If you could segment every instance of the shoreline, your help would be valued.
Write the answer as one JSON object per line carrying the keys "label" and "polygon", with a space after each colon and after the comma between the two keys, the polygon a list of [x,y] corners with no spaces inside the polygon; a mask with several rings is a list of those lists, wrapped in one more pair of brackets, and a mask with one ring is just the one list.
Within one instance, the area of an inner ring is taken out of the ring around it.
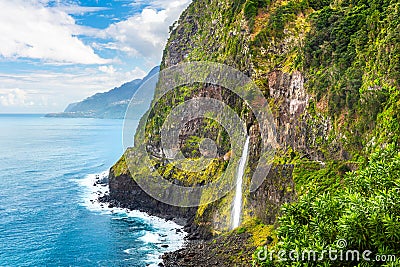
{"label": "shoreline", "polygon": [[[81,204],[91,211],[99,213],[103,215],[114,216],[112,219],[121,219],[133,217],[145,220],[148,223],[155,227],[156,231],[151,233],[149,232],[139,238],[142,242],[154,244],[159,249],[153,251],[147,255],[148,259],[145,260],[147,266],[164,266],[163,261],[164,255],[183,249],[187,246],[187,239],[188,233],[184,230],[187,220],[182,218],[173,218],[170,216],[158,216],[145,211],[133,210],[118,204],[111,200],[109,196],[108,171],[105,171],[98,174],[91,174],[82,179],[77,180],[78,184],[85,188],[85,197]],[[129,255],[130,248],[123,251]]]}
{"label": "shoreline", "polygon": [[[145,219],[149,223],[154,226],[158,230],[140,238],[144,242],[149,241],[159,248],[147,254],[147,262],[146,266],[159,267],[204,267],[217,266],[221,267],[240,266],[248,266],[256,247],[250,246],[243,247],[241,244],[251,243],[252,234],[245,232],[232,231],[224,235],[213,236],[204,228],[197,225],[194,221],[194,217],[184,218],[168,213],[160,214],[157,207],[153,210],[140,210],[128,208],[133,205],[128,198],[118,201],[110,196],[109,184],[116,181],[109,181],[110,177],[108,172],[104,172],[97,177],[92,175],[92,180],[86,178],[81,181],[91,193],[91,198],[85,201],[87,208],[105,215],[120,216],[114,219],[123,219],[125,216]],[[129,178],[129,182],[134,183],[129,176],[123,178],[125,179]],[[164,233],[160,235],[160,229],[164,229]],[[123,251],[129,254],[129,248]],[[241,255],[233,259],[232,255]]]}

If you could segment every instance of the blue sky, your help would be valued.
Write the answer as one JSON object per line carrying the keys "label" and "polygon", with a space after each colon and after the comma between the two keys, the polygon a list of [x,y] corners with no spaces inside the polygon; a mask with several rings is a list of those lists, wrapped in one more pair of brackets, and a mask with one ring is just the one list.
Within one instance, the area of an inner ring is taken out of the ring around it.
{"label": "blue sky", "polygon": [[97,92],[106,91],[125,82],[142,77],[153,67],[160,63],[163,49],[167,40],[169,28],[191,1],[189,0],[140,0],[136,1],[120,0],[107,1],[103,0],[61,0],[57,1],[41,0],[0,0],[0,113],[42,113],[62,111],[69,103],[79,101]]}

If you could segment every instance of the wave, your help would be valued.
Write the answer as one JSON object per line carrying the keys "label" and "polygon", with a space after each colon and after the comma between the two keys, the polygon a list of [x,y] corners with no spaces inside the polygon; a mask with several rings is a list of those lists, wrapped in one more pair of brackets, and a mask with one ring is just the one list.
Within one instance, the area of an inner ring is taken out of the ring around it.
{"label": "wave", "polygon": [[160,236],[156,233],[148,232],[143,236],[138,239],[144,242],[144,243],[148,243],[157,244],[161,242],[160,240]]}
{"label": "wave", "polygon": [[97,174],[91,174],[87,175],[82,179],[74,179],[74,181],[78,183],[81,187],[83,192],[83,196],[82,200],[81,205],[92,211],[104,213],[108,213],[109,211],[105,209],[105,204],[98,201],[98,198],[105,195],[109,193],[109,189],[107,184],[100,182],[108,178],[108,171],[105,171]]}
{"label": "wave", "polygon": [[[90,211],[99,213],[103,215],[110,216],[112,220],[128,220],[133,218],[138,219],[152,226],[150,230],[136,229],[139,231],[143,231],[143,235],[139,236],[137,240],[144,243],[144,245],[141,250],[145,251],[147,257],[145,261],[150,266],[157,266],[162,261],[160,257],[162,254],[180,249],[184,246],[184,238],[187,234],[183,231],[183,227],[172,221],[168,221],[164,219],[155,216],[151,216],[141,211],[118,208],[109,208],[108,204],[99,202],[98,198],[103,196],[109,193],[108,180],[108,170],[97,174],[90,174],[82,179],[75,179],[82,189],[83,195],[82,201],[80,204],[85,207]],[[131,254],[139,248],[126,248],[123,253]]]}

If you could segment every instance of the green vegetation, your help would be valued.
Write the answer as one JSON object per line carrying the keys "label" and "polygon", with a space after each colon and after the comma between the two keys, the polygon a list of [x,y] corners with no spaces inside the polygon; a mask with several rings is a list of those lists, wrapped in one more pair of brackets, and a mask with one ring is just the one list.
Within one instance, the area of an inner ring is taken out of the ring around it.
{"label": "green vegetation", "polygon": [[275,234],[273,225],[266,225],[256,218],[251,218],[242,223],[242,226],[235,231],[239,234],[244,233],[249,233],[251,236],[250,242],[249,246],[257,247],[262,246],[267,244],[271,245],[276,244],[277,238]]}
{"label": "green vegetation", "polygon": [[[180,181],[183,185],[187,186],[200,185],[210,183],[216,181],[221,175],[224,171],[228,163],[224,161],[216,159],[213,159],[210,163],[205,170],[198,172],[194,172],[188,171],[191,167],[184,161],[180,161],[171,163],[161,166],[157,169],[160,174],[166,179],[173,181],[174,180]],[[196,164],[196,159],[191,163]],[[176,164],[182,164],[177,167]],[[183,165],[186,164],[187,166]],[[201,167],[202,165],[198,166]]]}
{"label": "green vegetation", "polygon": [[[362,251],[367,250],[373,251],[371,255],[394,255],[399,259],[400,229],[400,154],[394,145],[390,145],[385,149],[373,154],[368,163],[357,171],[349,172],[344,178],[341,186],[335,190],[322,192],[318,187],[310,186],[310,190],[294,203],[285,205],[282,209],[282,214],[279,219],[279,226],[277,230],[278,243],[270,249],[292,251],[297,251],[301,255],[302,251],[312,250],[320,252],[329,249],[340,249],[337,244],[338,240],[344,239],[348,242],[345,249]],[[325,260],[318,262],[302,262],[308,266],[354,266],[360,264],[356,262],[329,261],[328,256]],[[257,263],[261,266],[287,266],[289,265],[269,260]],[[364,261],[361,266],[375,266],[374,263]],[[301,266],[297,264],[293,263],[293,266]]]}
{"label": "green vegetation", "polygon": [[125,153],[112,168],[112,172],[113,171],[115,176],[118,176],[125,175],[129,174],[129,170],[127,165],[126,162],[125,157]]}
{"label": "green vegetation", "polygon": [[[267,72],[274,69],[289,70],[300,69],[309,79],[306,85],[308,91],[314,98],[310,103],[308,111],[313,118],[308,120],[311,125],[316,125],[322,116],[331,116],[335,128],[328,139],[316,140],[319,150],[323,151],[327,159],[324,165],[320,163],[297,158],[293,160],[295,167],[293,175],[299,200],[282,208],[277,231],[279,241],[273,249],[280,249],[300,251],[310,249],[320,251],[329,247],[335,248],[336,242],[340,239],[347,239],[349,249],[370,249],[375,254],[393,254],[399,256],[400,233],[399,192],[400,163],[399,158],[400,92],[399,88],[400,74],[400,48],[399,44],[400,4],[396,1],[341,1],[333,3],[320,1],[276,1],[271,4],[267,27],[258,30],[253,40],[252,50],[259,70]],[[333,160],[328,151],[336,136],[346,136],[340,140],[351,153],[351,161]],[[288,42],[287,38],[295,33],[299,33],[298,22],[302,14],[307,14],[306,27],[301,42]],[[308,262],[292,263],[293,266],[353,266],[359,263],[326,261],[317,263]],[[264,55],[262,49],[273,49],[278,44],[285,44],[287,48],[274,55]],[[288,264],[267,261],[259,264],[263,266],[287,266]],[[287,160],[288,154],[283,153],[282,158]],[[361,266],[375,266],[364,262]],[[287,61],[294,54],[295,60]],[[358,171],[348,172],[356,167]],[[369,158],[368,164],[364,159]]]}
{"label": "green vegetation", "polygon": [[250,30],[251,29],[253,29],[255,21],[255,18],[258,13],[258,10],[261,8],[268,7],[270,3],[270,1],[268,0],[247,0],[244,6],[244,15],[248,22]]}
{"label": "green vegetation", "polygon": [[[352,115],[361,115],[365,118],[374,119],[380,110],[379,103],[384,102],[386,94],[391,86],[399,86],[400,75],[399,68],[399,57],[400,49],[398,32],[400,21],[400,3],[393,1],[344,1],[336,6],[327,6],[313,13],[310,17],[311,22],[314,27],[308,36],[304,46],[303,59],[303,65],[310,73],[311,80],[309,90],[317,95],[317,101],[324,95],[328,95],[329,111],[338,114],[345,108]],[[366,114],[365,101],[360,101],[364,94],[373,91],[373,100],[371,104],[375,103],[374,108]]]}
{"label": "green vegetation", "polygon": [[[285,96],[271,97],[269,73],[276,72],[286,76],[282,83],[290,81],[290,75],[300,72],[304,76],[308,105],[304,113],[295,119],[301,121],[293,131],[306,131],[312,135],[302,144],[282,145],[274,161],[276,165],[294,164],[293,178],[298,199],[294,203],[284,205],[275,225],[265,225],[254,216],[253,211],[243,211],[246,220],[240,228],[230,232],[229,236],[249,234],[247,248],[268,244],[270,248],[301,251],[307,249],[321,250],[335,246],[339,238],[348,241],[348,249],[371,250],[375,254],[399,254],[400,234],[400,151],[400,2],[392,0],[345,0],[341,1],[313,0],[243,0],[209,1],[194,1],[182,15],[165,49],[162,69],[182,61],[211,61],[224,63],[243,71],[251,77],[264,93],[281,128],[295,122],[287,120],[288,114],[281,111],[287,100]],[[216,140],[219,158],[213,161],[209,168],[200,173],[180,170],[162,158],[151,159],[158,172],[167,179],[187,185],[199,185],[213,181],[226,169],[227,162],[221,159],[231,150],[229,134],[213,120],[202,118],[189,123],[186,131],[180,136],[180,150],[190,159],[200,159],[199,144],[204,137]],[[248,107],[238,97],[215,86],[195,84],[180,87],[164,96],[155,105],[146,123],[144,143],[154,148],[160,148],[160,129],[170,111],[184,101],[197,96],[209,96],[224,100],[246,123],[247,129],[257,124]],[[233,195],[229,193],[224,199],[198,208],[196,222],[210,227],[218,233],[226,229]],[[284,263],[264,261],[254,263],[263,266],[373,266],[373,263],[339,262],[324,261],[320,262]],[[251,148],[246,177],[250,177],[256,166],[260,139]],[[115,174],[127,173],[126,165],[122,158],[114,169]],[[202,198],[206,202],[214,192],[206,192]],[[265,212],[277,211],[279,206],[265,208]],[[246,191],[244,199],[245,204],[250,193]],[[241,254],[237,256],[241,263],[244,258]],[[276,189],[285,192],[290,187]],[[310,160],[319,158],[325,162]],[[281,177],[289,181],[292,177]]]}
{"label": "green vegetation", "polygon": [[[270,1],[267,8],[259,9],[258,13],[268,12],[268,16],[255,16],[256,25],[263,23],[254,32],[251,47],[255,67],[258,73],[256,81],[261,87],[266,86],[265,74],[273,70],[281,70],[287,72],[299,70],[307,77],[306,87],[316,104],[322,106],[326,103],[326,109],[317,112],[329,115],[334,123],[334,136],[341,134],[347,138],[342,141],[350,153],[359,153],[367,144],[375,133],[378,119],[387,106],[390,98],[394,93],[398,96],[400,76],[400,34],[400,2],[386,0],[364,1],[320,1],[292,0],[290,1]],[[325,142],[327,149],[330,144]],[[322,123],[317,120],[313,123]]]}

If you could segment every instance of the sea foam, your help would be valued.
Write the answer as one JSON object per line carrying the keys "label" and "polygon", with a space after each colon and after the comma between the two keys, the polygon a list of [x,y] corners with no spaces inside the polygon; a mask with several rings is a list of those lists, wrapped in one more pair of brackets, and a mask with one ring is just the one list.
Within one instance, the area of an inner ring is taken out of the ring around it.
{"label": "sea foam", "polygon": [[[180,249],[184,246],[184,238],[187,234],[183,231],[183,227],[172,221],[168,221],[164,219],[155,216],[151,216],[141,211],[118,208],[109,208],[107,203],[101,203],[97,199],[109,193],[109,186],[100,182],[108,180],[108,171],[103,172],[98,174],[90,174],[82,179],[76,179],[75,181],[81,186],[83,194],[82,202],[80,204],[89,210],[106,216],[110,216],[112,220],[122,220],[132,218],[138,218],[153,226],[154,231],[144,231],[144,234],[137,239],[146,244],[151,245],[155,248],[149,248],[148,250],[146,262],[152,266],[157,266],[161,261],[160,256],[164,253],[174,251]],[[123,253],[130,254],[139,248],[126,248]]]}

